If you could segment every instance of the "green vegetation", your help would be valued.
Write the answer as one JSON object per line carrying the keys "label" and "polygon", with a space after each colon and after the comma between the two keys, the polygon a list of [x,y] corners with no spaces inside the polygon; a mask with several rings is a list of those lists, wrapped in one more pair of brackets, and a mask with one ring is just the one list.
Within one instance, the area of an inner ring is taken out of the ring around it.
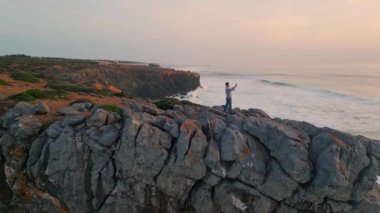
{"label": "green vegetation", "polygon": [[24,92],[9,96],[8,98],[12,100],[19,101],[32,101],[38,99],[62,99],[67,97],[68,93],[67,91],[57,90],[47,90],[43,91],[38,89],[31,89],[33,90],[28,90]]}
{"label": "green vegetation", "polygon": [[107,104],[105,105],[100,105],[100,109],[101,108],[108,111],[113,112],[115,112],[121,115],[123,111],[120,107],[113,105]]}
{"label": "green vegetation", "polygon": [[39,79],[37,78],[32,74],[28,72],[16,72],[11,74],[11,78],[14,78],[12,79],[22,81],[35,83],[39,82]]}
{"label": "green vegetation", "polygon": [[34,57],[23,55],[7,55],[5,56],[0,56],[0,68],[6,68],[14,70],[25,70],[32,71],[38,69],[43,69],[51,67],[57,65],[74,68],[84,67],[98,63],[96,61],[76,59],[51,58],[43,57]]}
{"label": "green vegetation", "polygon": [[11,84],[6,81],[1,79],[0,79],[0,85],[3,86],[8,86]]}
{"label": "green vegetation", "polygon": [[153,103],[159,108],[164,110],[173,109],[175,105],[197,105],[189,101],[184,101],[186,100],[181,101],[177,99],[173,98],[165,98],[155,102]]}

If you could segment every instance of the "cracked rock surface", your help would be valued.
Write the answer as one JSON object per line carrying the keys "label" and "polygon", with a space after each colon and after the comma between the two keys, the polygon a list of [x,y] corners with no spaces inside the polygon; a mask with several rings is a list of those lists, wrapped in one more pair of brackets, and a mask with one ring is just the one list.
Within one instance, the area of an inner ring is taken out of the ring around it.
{"label": "cracked rock surface", "polygon": [[[101,213],[116,212],[256,212],[260,213],[271,212],[283,213],[288,212],[380,212],[380,199],[374,193],[376,186],[376,177],[380,172],[380,141],[371,140],[361,136],[355,136],[328,128],[318,128],[303,122],[273,119],[261,110],[235,110],[234,115],[226,115],[217,107],[213,108],[200,106],[177,106],[172,110],[163,111],[149,103],[124,107],[122,115],[96,108],[87,116],[78,115],[68,116],[44,128],[31,106],[19,105],[0,117],[0,212],[97,212]],[[88,110],[82,106],[81,111]]]}

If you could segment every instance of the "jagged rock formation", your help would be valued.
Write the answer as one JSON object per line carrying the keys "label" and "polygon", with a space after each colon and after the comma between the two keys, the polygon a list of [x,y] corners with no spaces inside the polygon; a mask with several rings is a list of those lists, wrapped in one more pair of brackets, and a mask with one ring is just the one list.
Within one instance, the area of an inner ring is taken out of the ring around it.
{"label": "jagged rock formation", "polygon": [[367,194],[375,185],[376,176],[379,172],[380,142],[326,128],[318,128],[303,122],[273,119],[260,110],[235,110],[235,115],[225,115],[218,107],[212,108],[200,106],[178,105],[172,110],[163,111],[148,103],[131,103],[124,107],[123,116],[94,107],[90,116],[79,115],[69,116],[44,128],[31,106],[20,104],[0,118],[0,142],[1,150],[0,189],[1,211],[13,212],[229,212],[378,212],[380,201]]}

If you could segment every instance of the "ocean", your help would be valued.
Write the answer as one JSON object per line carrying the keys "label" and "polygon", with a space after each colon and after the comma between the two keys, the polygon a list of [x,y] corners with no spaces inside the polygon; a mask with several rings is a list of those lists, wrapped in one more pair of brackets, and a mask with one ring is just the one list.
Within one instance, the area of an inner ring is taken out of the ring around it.
{"label": "ocean", "polygon": [[237,107],[243,109],[254,108],[258,108],[263,110],[273,117],[309,122],[319,127],[328,127],[351,133],[355,135],[361,135],[375,139],[380,139],[380,72],[354,73],[347,74],[346,72],[306,72],[302,73],[292,72],[251,72],[248,74],[230,74],[234,72],[218,71],[207,71],[207,68],[191,67],[174,67],[178,69],[195,71],[201,74],[201,87],[185,96],[179,97],[199,104],[211,106],[220,105],[224,105],[225,99],[224,85],[228,80],[233,86],[236,82],[239,85],[233,93],[233,107]]}

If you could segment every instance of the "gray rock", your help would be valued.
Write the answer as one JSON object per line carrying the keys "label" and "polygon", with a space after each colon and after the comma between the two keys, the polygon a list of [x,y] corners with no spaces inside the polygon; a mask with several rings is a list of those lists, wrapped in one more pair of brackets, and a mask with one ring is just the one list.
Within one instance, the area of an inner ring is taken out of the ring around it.
{"label": "gray rock", "polygon": [[207,154],[205,160],[207,166],[211,169],[217,168],[216,167],[220,161],[220,156],[219,147],[217,143],[216,143],[212,138],[209,143],[209,148],[208,146]]}
{"label": "gray rock", "polygon": [[[268,212],[273,212],[276,208],[276,202],[262,195],[260,192],[253,188],[236,181],[233,182],[225,180],[220,184],[215,187],[214,197],[214,203],[216,212],[224,212],[228,213],[233,212]],[[254,207],[250,205],[255,204]]]}
{"label": "gray rock", "polygon": [[163,114],[163,111],[155,106],[154,104],[144,104],[143,107],[143,111],[149,114],[154,115],[154,116]]}
{"label": "gray rock", "polygon": [[212,199],[211,190],[208,186],[204,184],[200,184],[191,194],[190,199],[190,205],[194,208],[196,212],[203,213],[215,212],[214,205]]}
{"label": "gray rock", "polygon": [[376,191],[371,191],[369,192],[367,197],[358,205],[356,207],[353,212],[357,212],[362,213],[360,212],[367,213],[378,213],[380,208],[380,203],[378,199],[378,194],[379,196],[380,191],[377,186],[377,189],[373,189]]}
{"label": "gray rock", "polygon": [[281,204],[277,210],[276,213],[297,213],[299,212],[295,209],[291,207],[287,206],[283,204]]}
{"label": "gray rock", "polygon": [[46,133],[49,137],[53,138],[57,138],[61,133],[64,126],[67,126],[65,125],[61,125],[62,122],[61,121],[57,121],[50,125],[46,131]]}
{"label": "gray rock", "polygon": [[197,112],[193,107],[186,105],[184,105],[183,108],[183,112],[187,117],[192,118],[196,118],[198,117],[198,113]]}
{"label": "gray rock", "polygon": [[125,126],[124,126],[121,138],[119,151],[115,155],[116,165],[118,166],[120,175],[125,178],[126,184],[134,180],[138,180],[142,187],[146,187],[154,182],[157,175],[159,175],[168,157],[168,150],[171,144],[171,136],[157,128],[145,123],[141,123],[134,117],[130,116],[125,119]]}
{"label": "gray rock", "polygon": [[5,135],[8,133],[4,130],[0,129],[0,138]]}
{"label": "gray rock", "polygon": [[297,130],[265,118],[258,118],[249,117],[245,121],[243,128],[248,132],[259,139],[262,144],[268,149],[270,150],[270,155],[274,157],[279,162],[286,172],[288,174],[295,180],[301,183],[307,183],[311,178],[311,167],[308,155],[308,144],[310,143],[308,135]]}
{"label": "gray rock", "polygon": [[21,114],[19,113],[17,113],[12,110],[10,111],[9,111],[3,115],[0,119],[0,123],[2,128],[7,129],[9,128],[11,124],[15,121],[17,117],[21,116]]}
{"label": "gray rock", "polygon": [[180,130],[180,135],[176,142],[174,147],[175,153],[171,155],[168,164],[163,169],[157,179],[157,184],[162,191],[172,197],[178,197],[182,202],[190,191],[196,180],[203,178],[206,174],[206,166],[203,157],[206,153],[207,143],[206,138],[201,131],[200,124],[193,120],[187,120],[182,123]]}
{"label": "gray rock", "polygon": [[58,112],[58,114],[66,116],[77,115],[80,113],[79,111],[70,106],[66,106],[61,108],[60,108]]}
{"label": "gray rock", "polygon": [[[130,103],[130,108],[135,111],[139,112],[143,112],[144,110],[144,108],[141,104],[133,103],[131,105]],[[127,102],[126,104],[128,104]]]}
{"label": "gray rock", "polygon": [[42,102],[39,102],[34,108],[34,113],[39,114],[47,114],[51,111],[50,110],[49,106]]}
{"label": "gray rock", "polygon": [[121,115],[117,114],[119,113],[112,112],[108,112],[107,115],[107,120],[106,124],[108,125],[112,125],[115,124],[121,120]]}
{"label": "gray rock", "polygon": [[[370,161],[366,155],[367,149],[365,145],[354,138],[335,132],[335,134],[329,133],[321,134],[313,138],[310,149],[310,157],[314,163],[316,174],[311,183],[309,189],[310,193],[328,197],[335,200],[346,201],[350,200],[354,189],[353,183],[359,181],[358,177],[363,170],[370,165]],[[362,199],[364,195],[360,193],[362,195],[355,199]],[[372,188],[374,182],[368,186],[366,186]]]}
{"label": "gray rock", "polygon": [[179,129],[177,123],[173,120],[167,117],[163,116],[158,116],[153,120],[152,119],[151,124],[160,128],[168,132],[174,137],[178,137],[179,133]]}
{"label": "gray rock", "polygon": [[38,118],[32,115],[24,115],[22,116],[17,118],[15,123],[13,123],[10,127],[10,133],[16,137],[20,139],[27,139],[31,137],[36,135],[41,129],[43,125],[42,124]]}
{"label": "gray rock", "polygon": [[226,129],[225,133],[220,143],[220,154],[221,160],[226,161],[234,161],[238,159],[240,157],[246,153],[250,153],[249,148],[245,142],[247,140],[245,136],[238,131],[234,130],[227,128],[229,129]]}
{"label": "gray rock", "polygon": [[280,201],[281,201],[292,196],[293,192],[297,189],[298,185],[295,181],[286,175],[278,163],[274,161],[271,161],[269,166],[269,170],[267,176],[264,181],[264,183],[258,186],[258,188],[262,193],[275,200]]}
{"label": "gray rock", "polygon": [[32,168],[36,163],[40,159],[43,148],[47,142],[47,134],[41,134],[37,139],[33,141],[32,145],[29,151],[29,156],[26,165],[30,176],[34,176],[34,177],[38,175],[37,172],[39,172],[33,169],[35,168]]}
{"label": "gray rock", "polygon": [[11,159],[11,153],[12,149],[14,146],[16,142],[16,138],[12,135],[10,134],[6,134],[0,138],[0,143],[2,156],[3,156],[7,159],[5,160]]}
{"label": "gray rock", "polygon": [[87,126],[92,127],[98,127],[98,128],[104,125],[110,125],[115,124],[121,120],[121,116],[119,114],[112,112],[107,111],[103,109],[96,109],[89,118],[86,119],[86,122]]}
{"label": "gray rock", "polygon": [[90,110],[93,105],[94,104],[87,102],[83,102],[85,103],[75,103],[70,106],[80,112],[86,112]]}
{"label": "gray rock", "polygon": [[112,126],[105,126],[101,128],[102,132],[102,133],[98,140],[98,142],[104,146],[110,146],[114,144],[117,140],[119,137],[119,130],[116,128]]}
{"label": "gray rock", "polygon": [[235,110],[235,114],[227,115],[215,109],[187,106],[180,109],[164,111],[152,107],[151,112],[136,102],[136,107],[123,109],[123,117],[115,113],[96,108],[88,118],[77,115],[65,118],[52,124],[44,132],[36,116],[9,111],[0,117],[0,190],[0,211],[12,209],[16,212],[141,212],[316,212],[378,212],[380,204],[379,191],[374,185],[379,172],[380,142],[359,136],[355,137],[348,134],[326,128],[321,129],[305,123],[287,120],[271,119],[257,110]]}
{"label": "gray rock", "polygon": [[35,107],[33,105],[26,102],[19,102],[14,106],[13,111],[17,113],[28,114],[33,114],[35,111]]}
{"label": "gray rock", "polygon": [[239,161],[240,164],[242,164],[242,168],[239,174],[238,179],[247,184],[257,187],[263,183],[267,174],[268,166],[270,159],[269,155],[266,150],[264,146],[259,143],[258,141],[251,137],[248,137],[248,143],[250,151],[250,155],[244,160]]}
{"label": "gray rock", "polygon": [[207,185],[211,187],[217,185],[222,179],[222,178],[210,172],[209,171],[203,179],[202,179]]}
{"label": "gray rock", "polygon": [[345,202],[340,202],[328,199],[327,202],[328,206],[330,207],[332,212],[337,212],[348,213],[353,211],[353,206]]}
{"label": "gray rock", "polygon": [[243,109],[243,114],[247,116],[259,117],[266,118],[270,118],[270,117],[267,113],[260,109],[255,109],[251,108],[245,111]]}
{"label": "gray rock", "polygon": [[210,119],[210,124],[211,128],[212,136],[216,141],[220,141],[222,138],[227,125],[226,124],[224,121],[219,118],[214,118]]}
{"label": "gray rock", "polygon": [[80,124],[84,121],[85,118],[83,116],[79,115],[75,115],[73,116],[67,117],[64,119],[63,119],[61,123],[60,122],[61,127],[70,126],[76,126]]}
{"label": "gray rock", "polygon": [[98,128],[106,124],[107,119],[108,115],[107,111],[106,111],[102,109],[96,109],[89,118],[86,119],[86,123],[88,127],[98,127]]}
{"label": "gray rock", "polygon": [[226,122],[228,126],[228,127],[232,129],[240,132],[241,130],[241,128],[244,122],[245,117],[244,117],[241,115],[234,114],[232,115],[228,115],[226,118]]}

